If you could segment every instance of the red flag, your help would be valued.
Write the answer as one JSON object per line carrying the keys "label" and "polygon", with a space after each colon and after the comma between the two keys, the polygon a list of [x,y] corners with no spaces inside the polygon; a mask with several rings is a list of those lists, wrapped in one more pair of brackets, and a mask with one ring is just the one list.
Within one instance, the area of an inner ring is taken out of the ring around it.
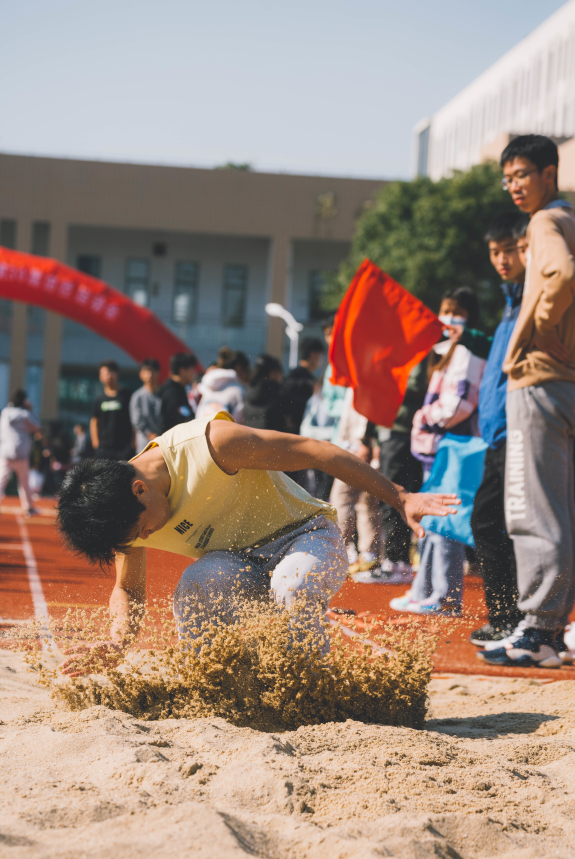
{"label": "red flag", "polygon": [[[149,356],[156,357],[160,363],[163,377],[169,375],[169,361],[171,354],[182,351],[189,352],[189,347],[182,341],[147,308],[137,305],[127,296],[100,280],[80,272],[55,260],[15,251],[0,247],[0,297],[12,299],[36,305],[61,314],[84,325],[119,346],[135,360],[140,361]],[[198,362],[197,369],[202,369]]]}
{"label": "red flag", "polygon": [[412,370],[426,355],[441,336],[443,327],[438,318],[423,303],[366,258],[359,267],[336,315],[329,357],[333,370],[332,383],[354,388],[354,408],[371,421],[382,426],[391,427],[405,395],[408,378]]}

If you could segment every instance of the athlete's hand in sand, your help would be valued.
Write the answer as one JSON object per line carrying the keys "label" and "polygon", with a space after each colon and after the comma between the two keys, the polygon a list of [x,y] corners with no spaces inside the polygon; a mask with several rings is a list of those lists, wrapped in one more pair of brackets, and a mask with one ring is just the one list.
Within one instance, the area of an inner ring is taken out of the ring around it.
{"label": "athlete's hand in sand", "polygon": [[104,641],[77,646],[64,651],[65,655],[70,657],[65,660],[60,669],[62,673],[70,677],[79,677],[94,673],[99,673],[108,668],[115,668],[122,660],[125,653],[125,648],[116,642],[110,641]]}
{"label": "athlete's hand in sand", "polygon": [[424,515],[445,516],[456,513],[455,506],[461,503],[455,494],[408,493],[402,488],[398,486],[398,493],[403,504],[403,510],[399,510],[405,521],[419,538],[425,537],[425,532],[420,523]]}

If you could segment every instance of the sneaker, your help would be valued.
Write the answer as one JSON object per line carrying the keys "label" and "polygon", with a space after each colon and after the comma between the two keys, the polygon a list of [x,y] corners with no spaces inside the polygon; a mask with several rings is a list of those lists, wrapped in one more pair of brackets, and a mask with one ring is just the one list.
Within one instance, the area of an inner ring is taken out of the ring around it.
{"label": "sneaker", "polygon": [[409,584],[413,581],[414,575],[411,564],[403,562],[393,562],[385,558],[380,567],[380,573],[383,581],[388,584]]}
{"label": "sneaker", "polygon": [[489,643],[497,642],[499,646],[501,641],[508,638],[514,630],[514,626],[504,626],[497,629],[489,622],[482,627],[472,632],[469,639],[471,643],[477,646],[485,646]]}
{"label": "sneaker", "polygon": [[355,564],[359,561],[359,556],[355,545],[352,543],[345,547],[346,549],[348,558],[348,562],[350,566]]}
{"label": "sneaker", "polygon": [[410,612],[421,615],[453,617],[457,617],[461,616],[461,609],[445,606],[438,603],[422,602],[412,601],[408,609]]}
{"label": "sneaker", "polygon": [[564,632],[564,640],[568,649],[571,651],[575,651],[575,623],[572,623],[565,627]]}
{"label": "sneaker", "polygon": [[384,583],[379,566],[375,565],[368,569],[359,569],[359,565],[355,565],[349,568],[349,573],[350,577],[354,582],[363,583]]}
{"label": "sneaker", "polygon": [[565,634],[565,630],[562,630],[555,634],[554,647],[563,665],[571,665],[575,660],[575,650],[570,648],[566,640]]}
{"label": "sneaker", "polygon": [[547,668],[559,668],[562,662],[553,645],[554,633],[550,631],[526,627],[521,631],[521,636],[512,641],[508,641],[504,646],[489,650],[480,651],[475,655],[488,664],[506,666],[536,667]]}
{"label": "sneaker", "polygon": [[500,648],[501,647],[511,643],[521,638],[527,626],[526,621],[522,619],[508,637],[500,639],[499,641],[494,641],[486,643],[484,649],[487,651]]}
{"label": "sneaker", "polygon": [[391,608],[397,611],[409,611],[409,607],[412,602],[411,597],[411,592],[409,591],[402,597],[398,597],[391,600],[389,604]]}
{"label": "sneaker", "polygon": [[[361,552],[355,563],[350,564],[349,571],[351,573],[362,572],[370,570],[378,565],[378,560],[377,556],[370,552]],[[349,557],[349,549],[348,551],[348,559]]]}
{"label": "sneaker", "polygon": [[41,511],[39,509],[35,508],[30,508],[29,510],[25,511],[24,515],[26,519],[27,518],[31,518],[32,517],[41,515]]}

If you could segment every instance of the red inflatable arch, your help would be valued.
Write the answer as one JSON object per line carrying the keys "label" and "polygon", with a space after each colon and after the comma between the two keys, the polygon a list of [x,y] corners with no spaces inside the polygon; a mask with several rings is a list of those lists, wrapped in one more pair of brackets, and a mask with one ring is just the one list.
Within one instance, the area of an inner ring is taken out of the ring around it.
{"label": "red inflatable arch", "polygon": [[[84,325],[121,348],[138,363],[147,357],[156,357],[161,365],[163,379],[169,374],[169,358],[175,352],[190,352],[189,347],[169,330],[149,309],[138,305],[125,295],[102,281],[52,259],[19,252],[0,247],[0,297],[43,307]],[[203,367],[198,363],[198,372]]]}

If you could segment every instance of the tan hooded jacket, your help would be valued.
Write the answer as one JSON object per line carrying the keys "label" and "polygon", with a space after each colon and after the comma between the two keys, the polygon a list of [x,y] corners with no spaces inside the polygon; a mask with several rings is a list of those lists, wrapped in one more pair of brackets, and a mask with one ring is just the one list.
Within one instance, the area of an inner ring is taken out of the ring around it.
{"label": "tan hooded jacket", "polygon": [[[503,369],[508,375],[508,390],[537,385],[556,380],[575,381],[575,216],[571,208],[556,207],[541,210],[534,214],[530,222],[527,233],[530,255],[526,284],[521,309],[509,345]],[[555,328],[571,357],[567,364],[562,364],[545,353],[534,348],[533,341],[536,331],[543,333]]]}

